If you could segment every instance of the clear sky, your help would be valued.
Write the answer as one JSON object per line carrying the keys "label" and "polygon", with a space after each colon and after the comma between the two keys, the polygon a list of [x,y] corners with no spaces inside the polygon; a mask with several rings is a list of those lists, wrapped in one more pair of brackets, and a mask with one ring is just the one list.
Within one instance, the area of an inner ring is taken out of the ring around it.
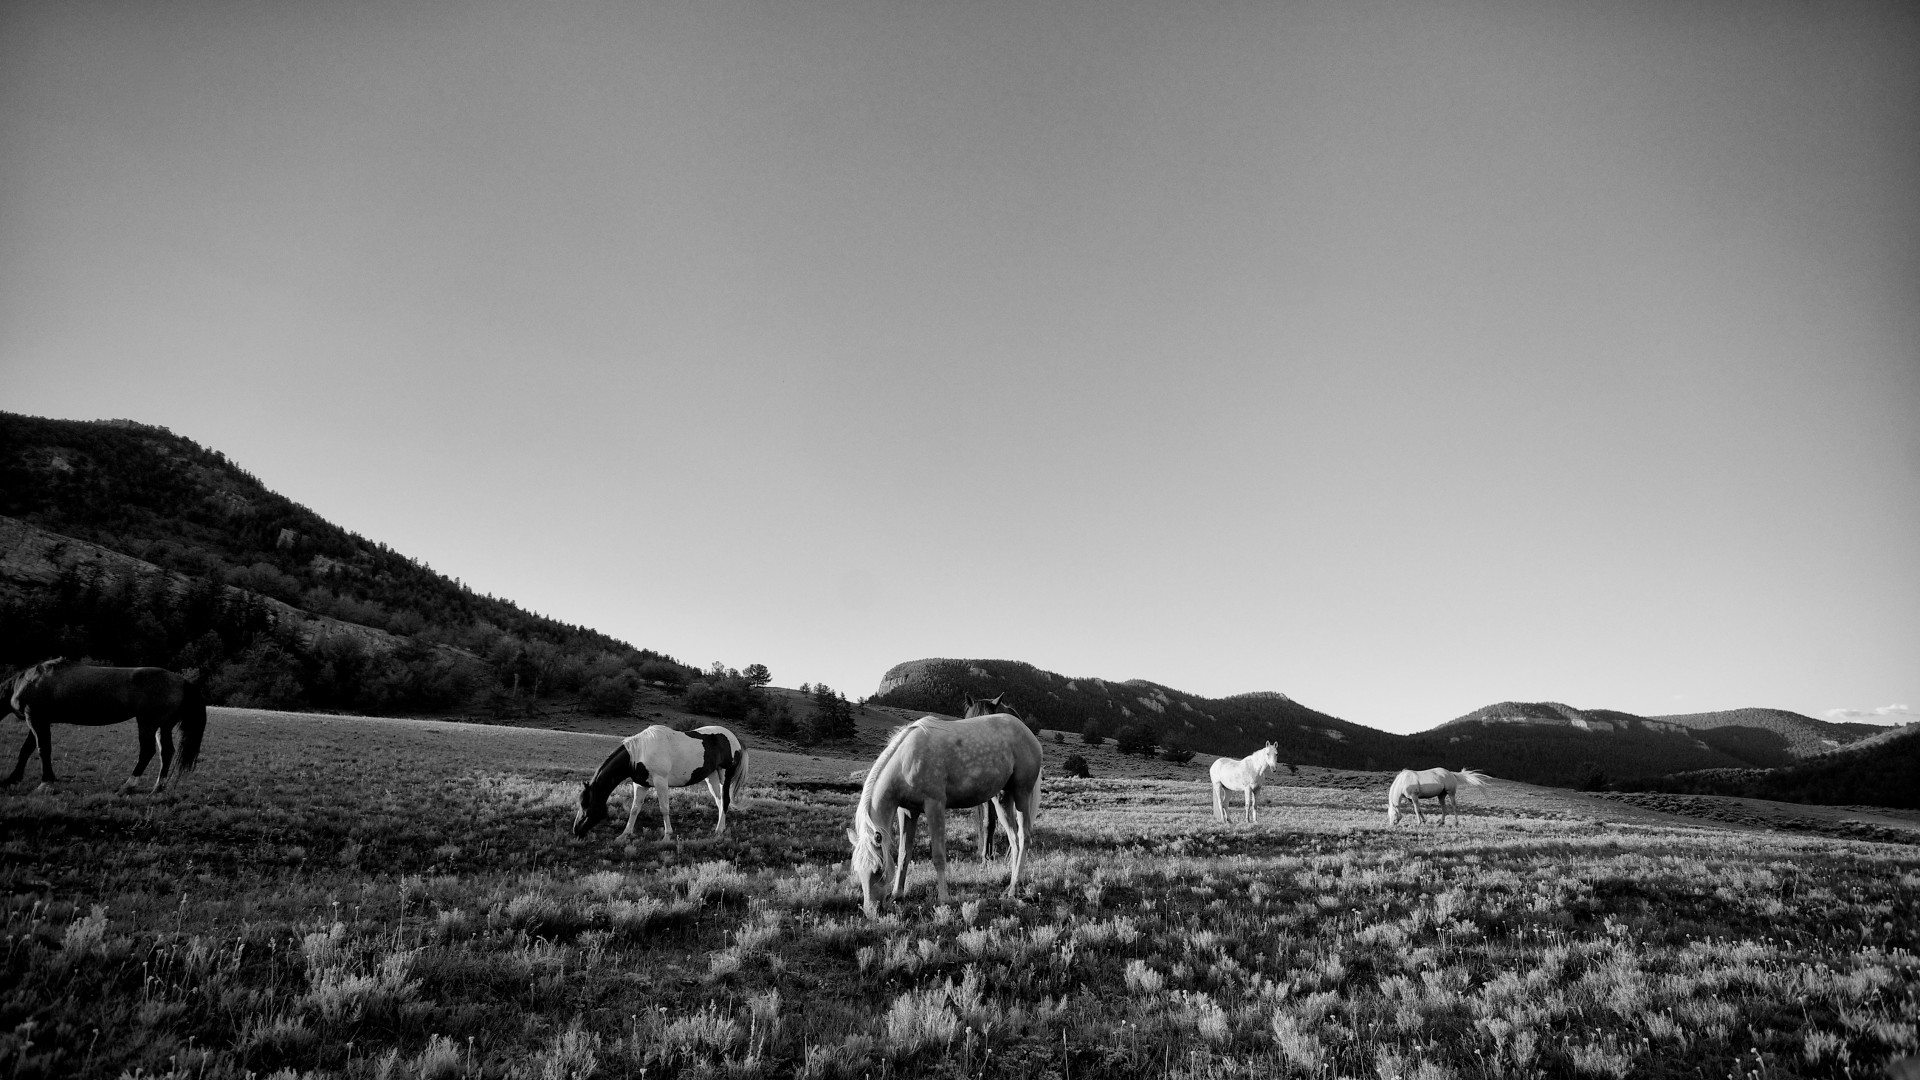
{"label": "clear sky", "polygon": [[1424,3],[852,2],[427,3],[48,0],[0,7],[0,408],[46,416],[141,419],[221,450],[279,492],[482,590],[698,664],[766,662],[782,686],[817,680],[863,696],[894,662],[929,656],[1016,658],[1071,675],[1149,679],[1205,695],[1272,689],[1352,721],[1406,732],[1509,698],[1663,714],[1754,705],[1899,716],[1920,704],[1920,7],[1866,2]]}

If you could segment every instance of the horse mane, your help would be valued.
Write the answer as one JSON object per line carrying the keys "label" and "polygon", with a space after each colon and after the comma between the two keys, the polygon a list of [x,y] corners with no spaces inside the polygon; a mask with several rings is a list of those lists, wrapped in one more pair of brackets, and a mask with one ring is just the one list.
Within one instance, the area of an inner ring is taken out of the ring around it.
{"label": "horse mane", "polygon": [[71,660],[67,657],[61,656],[42,661],[25,669],[15,676],[16,679],[25,679],[40,676],[58,667],[76,665],[77,661]]}
{"label": "horse mane", "polygon": [[880,824],[872,813],[871,798],[884,765],[888,762],[908,734],[915,728],[919,721],[895,727],[889,734],[888,740],[870,767],[863,784],[858,805],[858,818],[877,830]]}

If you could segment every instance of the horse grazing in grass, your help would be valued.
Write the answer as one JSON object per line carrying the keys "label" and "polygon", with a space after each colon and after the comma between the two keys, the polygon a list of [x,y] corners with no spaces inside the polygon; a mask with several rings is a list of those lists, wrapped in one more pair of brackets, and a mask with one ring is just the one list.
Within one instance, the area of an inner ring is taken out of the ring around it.
{"label": "horse grazing in grass", "polygon": [[1039,741],[1019,718],[999,713],[955,720],[924,717],[895,730],[867,774],[848,839],[852,847],[851,868],[869,917],[876,917],[890,875],[892,898],[904,897],[907,867],[920,815],[927,815],[938,900],[948,902],[945,814],[948,809],[964,809],[991,802],[1010,841],[1010,876],[1006,896],[1014,898],[1040,792],[1042,757]]}
{"label": "horse grazing in grass", "polygon": [[1244,792],[1243,821],[1250,824],[1258,820],[1258,795],[1268,771],[1280,765],[1276,743],[1270,741],[1253,754],[1241,759],[1219,758],[1212,763],[1209,772],[1213,795],[1214,818],[1219,822],[1228,821],[1223,796],[1226,789]]}
{"label": "horse grazing in grass", "polygon": [[152,790],[158,792],[168,779],[174,759],[173,727],[182,728],[178,773],[190,772],[197,759],[207,719],[206,704],[198,686],[179,674],[156,667],[117,668],[85,665],[58,658],[41,662],[13,676],[8,683],[2,719],[9,711],[20,715],[29,729],[14,770],[0,784],[9,785],[22,779],[29,758],[37,747],[40,757],[43,787],[57,782],[51,759],[51,724],[106,726],[137,719],[140,753],[137,764],[121,789],[133,791],[157,749],[162,763]]}
{"label": "horse grazing in grass", "polygon": [[1457,792],[1461,785],[1479,787],[1490,784],[1490,777],[1472,770],[1455,771],[1441,768],[1416,771],[1403,768],[1395,778],[1388,794],[1387,815],[1389,825],[1396,825],[1401,818],[1403,802],[1411,802],[1418,823],[1425,824],[1420,799],[1438,798],[1441,814],[1441,825],[1445,824],[1448,801],[1452,802],[1456,825],[1459,817]]}
{"label": "horse grazing in grass", "polygon": [[630,780],[635,784],[627,825],[619,839],[635,839],[645,786],[652,786],[660,808],[663,838],[673,837],[669,808],[669,789],[705,781],[718,809],[714,834],[726,832],[729,808],[743,801],[750,756],[737,737],[721,726],[708,725],[685,734],[665,725],[653,725],[624,740],[600,765],[591,780],[581,785],[572,831],[579,838],[608,817],[607,798],[622,783]]}

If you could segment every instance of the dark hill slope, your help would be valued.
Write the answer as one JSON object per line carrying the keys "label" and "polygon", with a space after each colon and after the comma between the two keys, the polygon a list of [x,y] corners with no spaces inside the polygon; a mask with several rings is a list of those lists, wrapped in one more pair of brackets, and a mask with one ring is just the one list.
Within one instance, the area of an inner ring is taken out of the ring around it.
{"label": "dark hill slope", "polygon": [[1629,785],[1629,790],[1647,790],[1681,794],[1710,794],[1831,805],[1865,805],[1920,809],[1920,788],[1914,785],[1914,777],[1920,774],[1920,725],[1907,725],[1778,769],[1718,769],[1677,773]]}
{"label": "dark hill slope", "polygon": [[[62,652],[122,664],[145,663],[201,670],[215,694],[261,706],[432,709],[478,695],[519,695],[628,682],[649,662],[681,666],[595,631],[527,612],[507,600],[482,595],[385,546],[346,531],[264,485],[222,455],[160,428],[126,421],[78,422],[0,413],[0,514],[39,535],[80,541],[40,550],[54,574],[16,572],[0,581],[0,664],[19,665]],[[274,601],[314,618],[268,619],[241,615],[250,597]],[[316,623],[369,628],[377,633],[311,633]],[[96,557],[100,550],[124,557],[124,561]]]}

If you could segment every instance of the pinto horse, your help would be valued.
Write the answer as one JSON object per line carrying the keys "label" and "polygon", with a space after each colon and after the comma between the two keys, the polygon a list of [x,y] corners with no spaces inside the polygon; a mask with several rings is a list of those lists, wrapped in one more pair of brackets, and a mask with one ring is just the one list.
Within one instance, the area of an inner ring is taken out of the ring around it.
{"label": "pinto horse", "polygon": [[601,764],[592,779],[581,785],[572,829],[579,838],[608,817],[607,798],[620,784],[630,780],[635,784],[626,828],[618,839],[635,839],[646,785],[654,788],[661,813],[663,839],[673,837],[669,808],[669,789],[705,781],[718,809],[714,834],[725,833],[729,808],[742,799],[748,768],[748,752],[731,732],[717,725],[703,726],[685,734],[665,725],[653,725],[624,740]]}
{"label": "pinto horse", "polygon": [[1209,771],[1213,795],[1214,818],[1219,822],[1228,821],[1223,796],[1226,789],[1244,792],[1243,821],[1250,824],[1258,820],[1258,795],[1267,772],[1280,765],[1276,743],[1270,741],[1253,754],[1241,759],[1218,758],[1211,765]]}
{"label": "pinto horse", "polygon": [[1442,768],[1417,771],[1403,768],[1395,777],[1388,796],[1387,815],[1389,826],[1396,825],[1402,816],[1401,804],[1410,800],[1418,823],[1425,824],[1419,800],[1437,797],[1440,806],[1441,824],[1445,825],[1447,802],[1452,801],[1456,826],[1459,816],[1457,792],[1462,785],[1480,787],[1490,783],[1490,777],[1472,770],[1455,771]]}
{"label": "pinto horse", "polygon": [[182,734],[178,772],[185,775],[196,763],[207,719],[206,704],[198,686],[178,673],[155,667],[116,668],[85,665],[58,658],[41,662],[13,676],[6,686],[5,706],[0,718],[11,712],[19,714],[29,729],[14,770],[0,784],[10,785],[22,779],[29,757],[39,749],[43,787],[57,782],[51,759],[51,724],[106,726],[137,719],[140,756],[121,790],[133,790],[157,749],[163,762],[152,789],[157,793],[167,781],[174,759],[173,727],[180,726]]}
{"label": "pinto horse", "polygon": [[991,801],[1010,840],[1011,871],[1006,896],[1014,898],[1039,796],[1043,756],[1038,739],[1018,717],[1000,713],[954,720],[925,717],[896,729],[868,772],[847,837],[852,847],[851,870],[869,917],[877,917],[890,875],[892,898],[904,897],[907,867],[919,816],[927,815],[938,898],[942,904],[948,901],[945,815],[948,808],[967,809]]}

